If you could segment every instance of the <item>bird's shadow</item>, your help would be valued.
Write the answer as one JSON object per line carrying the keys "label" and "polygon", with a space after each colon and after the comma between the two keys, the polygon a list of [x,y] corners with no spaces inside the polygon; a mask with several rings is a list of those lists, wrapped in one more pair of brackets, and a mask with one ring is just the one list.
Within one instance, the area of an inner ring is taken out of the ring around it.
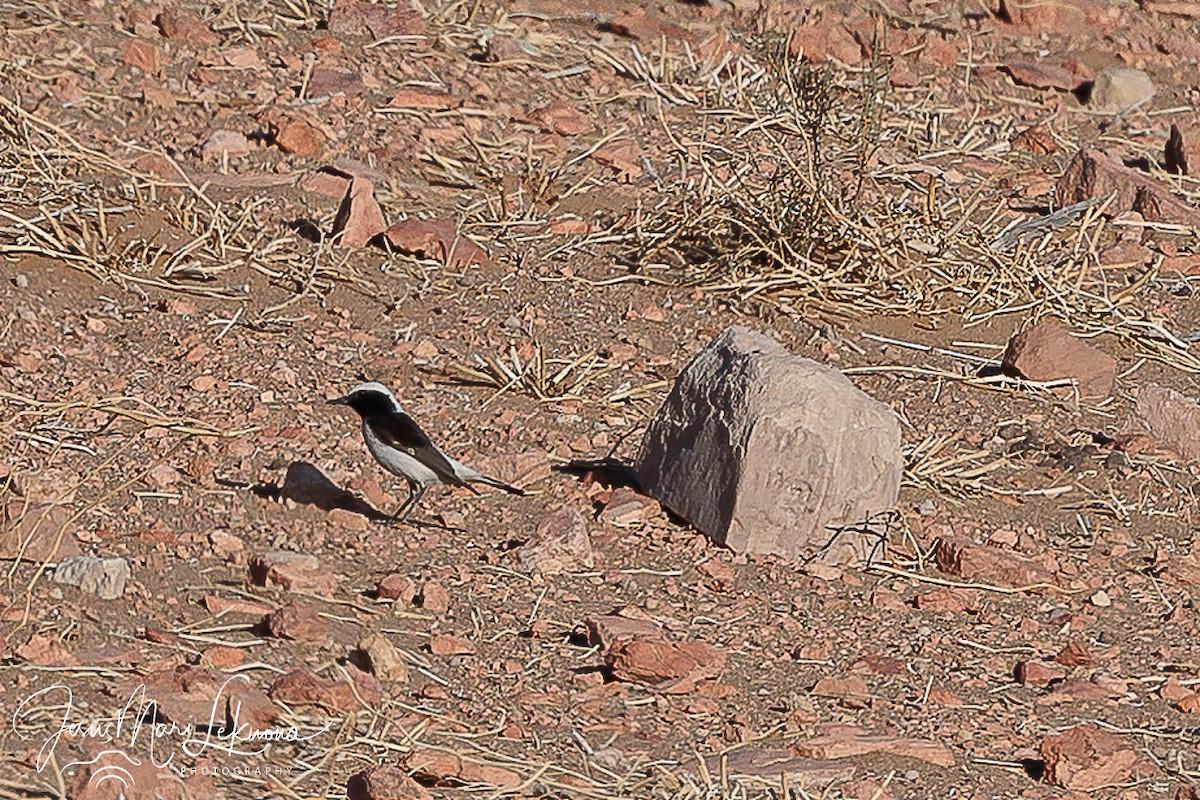
{"label": "bird's shadow", "polygon": [[415,528],[430,528],[454,531],[459,530],[444,524],[410,518],[402,523],[396,521],[393,516],[380,511],[355,493],[340,487],[326,476],[321,470],[309,462],[296,461],[289,464],[282,485],[270,482],[246,483],[217,478],[217,482],[226,486],[245,489],[261,498],[276,502],[290,500],[298,504],[312,506],[325,512],[340,509],[364,516],[371,522],[392,525],[405,525]]}
{"label": "bird's shadow", "polygon": [[295,461],[289,464],[282,484],[268,482],[249,484],[219,481],[226,484],[244,487],[257,496],[274,501],[291,500],[296,503],[315,507],[327,512],[340,509],[361,515],[374,522],[390,521],[391,517],[375,508],[358,495],[337,485],[314,465],[303,461]]}

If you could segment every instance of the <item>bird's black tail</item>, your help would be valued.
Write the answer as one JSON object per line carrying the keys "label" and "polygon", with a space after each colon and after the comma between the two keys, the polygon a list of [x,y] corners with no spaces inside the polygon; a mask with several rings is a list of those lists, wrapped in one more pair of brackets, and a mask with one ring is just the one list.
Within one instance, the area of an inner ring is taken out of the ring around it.
{"label": "bird's black tail", "polygon": [[521,489],[514,487],[496,479],[485,475],[481,475],[474,481],[481,483],[500,489],[510,494],[521,496],[528,496],[529,493]]}

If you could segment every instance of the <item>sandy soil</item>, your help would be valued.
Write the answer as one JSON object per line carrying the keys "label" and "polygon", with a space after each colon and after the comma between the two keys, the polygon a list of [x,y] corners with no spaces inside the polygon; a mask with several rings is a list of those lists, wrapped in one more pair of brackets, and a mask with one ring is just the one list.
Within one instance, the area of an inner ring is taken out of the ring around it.
{"label": "sandy soil", "polygon": [[[0,485],[5,583],[0,589],[0,796],[17,797],[185,796],[242,797],[833,797],[1194,797],[1200,777],[1195,443],[1184,415],[1171,431],[1138,436],[1138,392],[1157,384],[1196,397],[1196,184],[1200,14],[1191,4],[1064,1],[1000,8],[929,3],[478,2],[405,4],[276,2],[16,2],[0,12]],[[902,418],[907,467],[886,550],[870,565],[826,567],[730,553],[636,493],[627,473],[647,421],[693,354],[731,323],[771,332],[794,352],[839,368]],[[434,488],[410,526],[385,523],[407,492],[368,458],[354,416],[324,404],[364,378],[386,382],[447,453],[528,490],[528,497]],[[618,611],[676,642],[701,642],[723,653],[724,669],[677,692],[620,678],[587,623]],[[1111,396],[1083,399],[1068,381],[1025,381],[998,371],[1009,337],[1045,318],[1118,361]],[[139,703],[107,740],[93,721],[117,719],[140,685],[160,692],[159,723],[218,707],[235,688],[252,729],[291,730],[304,741],[186,743],[179,729],[130,735]],[[443,227],[346,248],[330,238],[351,177],[377,201],[386,223],[425,219]],[[581,516],[593,554],[555,574],[530,573],[520,557],[534,532],[562,524],[561,508]],[[130,578],[114,600],[52,580],[53,566],[74,553],[126,560]],[[1084,147],[1113,159],[1097,205],[1044,220],[1074,198],[1069,166]],[[1111,66],[1141,69],[1157,90],[1131,108],[1103,106],[1092,85]],[[997,556],[974,575],[938,568],[935,545],[958,536]],[[752,777],[737,756],[768,749],[812,760]],[[107,782],[89,760],[105,748],[142,761]],[[310,556],[256,583],[252,566],[273,550]],[[1030,562],[1052,578],[1032,589],[1013,582],[1012,564]],[[351,779],[382,763],[416,777],[406,783]],[[1095,740],[1055,744],[1079,725]],[[365,657],[372,634],[383,636],[386,653]]]}

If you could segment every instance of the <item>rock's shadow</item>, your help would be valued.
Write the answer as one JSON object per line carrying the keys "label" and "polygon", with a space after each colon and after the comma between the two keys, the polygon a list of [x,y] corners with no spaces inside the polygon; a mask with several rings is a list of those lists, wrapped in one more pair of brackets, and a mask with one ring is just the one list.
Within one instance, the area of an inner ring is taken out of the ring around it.
{"label": "rock's shadow", "polygon": [[554,467],[554,471],[571,475],[582,479],[590,474],[593,480],[608,488],[628,487],[637,491],[641,491],[636,474],[632,467],[628,464],[615,458],[610,457],[602,459],[577,459],[566,464]]}
{"label": "rock's shadow", "polygon": [[303,461],[295,461],[289,465],[282,484],[266,483],[252,484],[247,488],[260,497],[276,500],[289,499],[299,504],[314,506],[326,512],[339,508],[363,516],[374,522],[388,521],[390,517],[377,509],[355,494],[338,486],[313,465]]}

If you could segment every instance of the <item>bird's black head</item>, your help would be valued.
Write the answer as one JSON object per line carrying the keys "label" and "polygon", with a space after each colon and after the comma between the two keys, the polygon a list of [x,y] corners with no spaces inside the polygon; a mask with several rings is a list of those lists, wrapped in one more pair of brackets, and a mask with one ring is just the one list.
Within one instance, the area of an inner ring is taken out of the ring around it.
{"label": "bird's black head", "polygon": [[404,413],[403,409],[389,389],[381,384],[374,382],[369,382],[357,386],[344,396],[328,401],[331,405],[346,405],[353,409],[362,417],[377,416],[395,413]]}

